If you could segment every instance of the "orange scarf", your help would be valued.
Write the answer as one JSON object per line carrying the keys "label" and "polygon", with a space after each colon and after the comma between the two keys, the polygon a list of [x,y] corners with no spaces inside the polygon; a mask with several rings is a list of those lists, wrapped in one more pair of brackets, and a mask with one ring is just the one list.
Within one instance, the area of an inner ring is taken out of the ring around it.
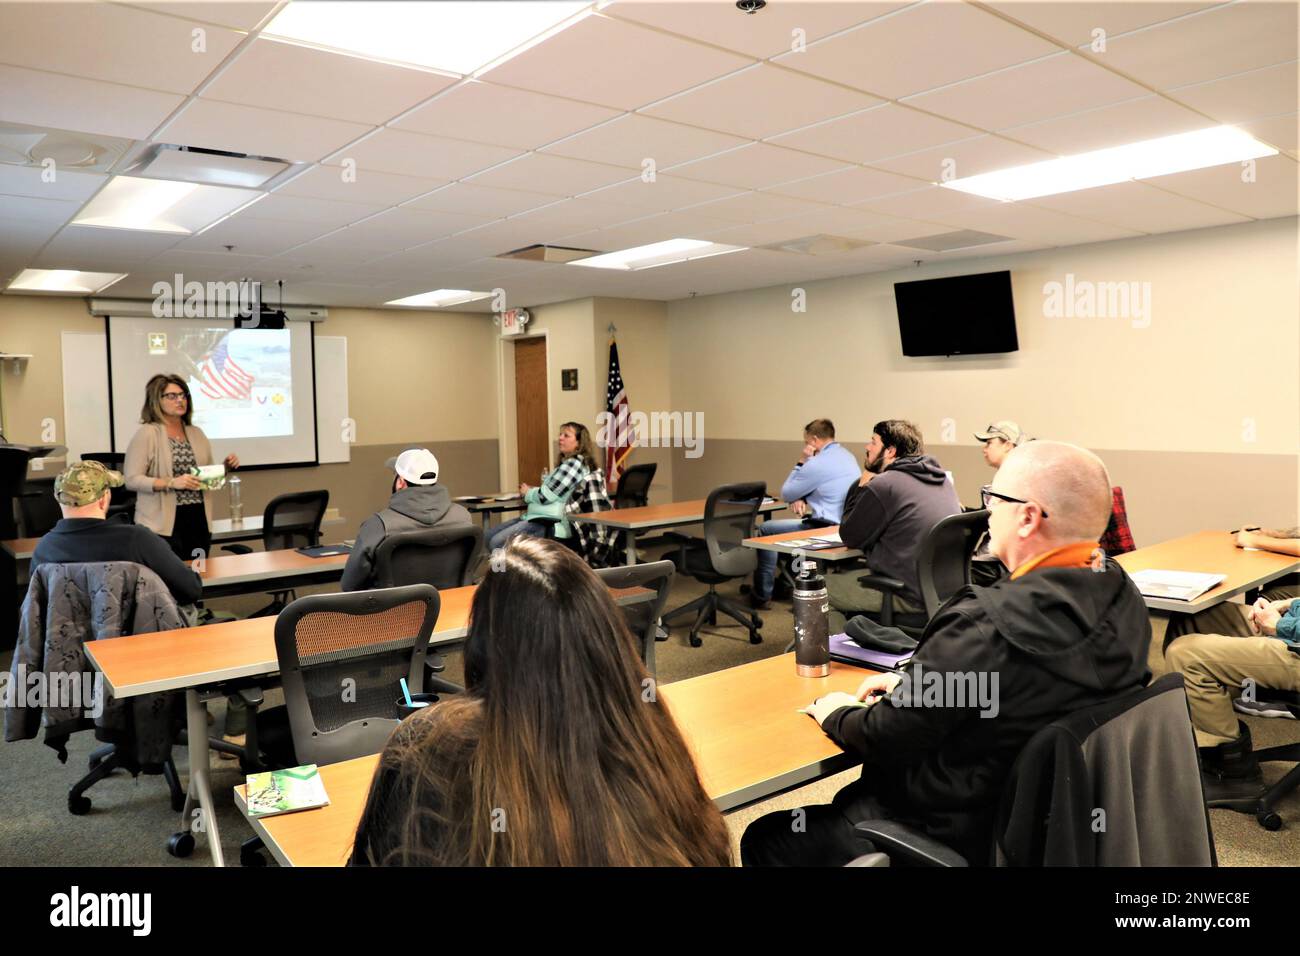
{"label": "orange scarf", "polygon": [[1091,566],[1098,544],[1094,542],[1078,542],[1047,551],[1027,561],[1015,569],[1010,576],[1011,580],[1015,580],[1034,570],[1053,567],[1067,567],[1082,568]]}

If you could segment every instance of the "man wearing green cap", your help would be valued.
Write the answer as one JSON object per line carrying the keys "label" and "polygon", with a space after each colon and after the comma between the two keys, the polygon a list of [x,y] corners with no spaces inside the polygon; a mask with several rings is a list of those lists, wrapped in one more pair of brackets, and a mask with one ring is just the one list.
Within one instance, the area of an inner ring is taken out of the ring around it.
{"label": "man wearing green cap", "polygon": [[194,604],[202,595],[201,578],[175,555],[164,539],[145,527],[117,520],[105,521],[113,488],[124,485],[123,476],[96,461],[81,461],[73,464],[54,480],[54,493],[64,515],[51,531],[41,537],[34,551],[31,566],[33,571],[42,564],[122,561],[140,564],[154,571],[167,586],[179,604]]}

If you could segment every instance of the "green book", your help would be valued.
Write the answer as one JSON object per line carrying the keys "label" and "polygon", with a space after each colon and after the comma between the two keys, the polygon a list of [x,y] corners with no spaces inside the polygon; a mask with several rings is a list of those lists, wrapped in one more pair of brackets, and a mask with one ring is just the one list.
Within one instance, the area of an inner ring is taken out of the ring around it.
{"label": "green book", "polygon": [[303,766],[248,775],[246,779],[246,797],[249,816],[258,818],[326,806],[330,803],[316,765],[311,764]]}

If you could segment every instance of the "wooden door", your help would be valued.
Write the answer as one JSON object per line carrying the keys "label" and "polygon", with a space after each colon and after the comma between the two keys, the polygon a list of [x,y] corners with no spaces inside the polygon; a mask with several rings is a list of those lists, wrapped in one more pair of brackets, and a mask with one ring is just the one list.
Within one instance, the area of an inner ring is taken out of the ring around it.
{"label": "wooden door", "polygon": [[517,458],[519,481],[532,485],[539,484],[542,469],[551,467],[551,439],[548,421],[546,339],[540,338],[517,340],[514,345],[517,436]]}

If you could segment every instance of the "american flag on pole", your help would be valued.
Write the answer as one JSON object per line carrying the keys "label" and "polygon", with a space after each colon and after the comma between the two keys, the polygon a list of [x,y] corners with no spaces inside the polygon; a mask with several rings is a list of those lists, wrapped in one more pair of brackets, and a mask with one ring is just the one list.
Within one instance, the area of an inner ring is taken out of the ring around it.
{"label": "american flag on pole", "polygon": [[229,333],[221,338],[216,346],[200,364],[200,389],[205,396],[212,399],[246,399],[250,397],[255,377],[242,369],[229,355],[228,345]]}
{"label": "american flag on pole", "polygon": [[606,455],[605,470],[607,487],[615,489],[623,469],[624,463],[631,453],[636,441],[636,435],[629,421],[629,407],[625,388],[621,373],[616,342],[611,334],[609,346],[609,362],[607,396]]}

